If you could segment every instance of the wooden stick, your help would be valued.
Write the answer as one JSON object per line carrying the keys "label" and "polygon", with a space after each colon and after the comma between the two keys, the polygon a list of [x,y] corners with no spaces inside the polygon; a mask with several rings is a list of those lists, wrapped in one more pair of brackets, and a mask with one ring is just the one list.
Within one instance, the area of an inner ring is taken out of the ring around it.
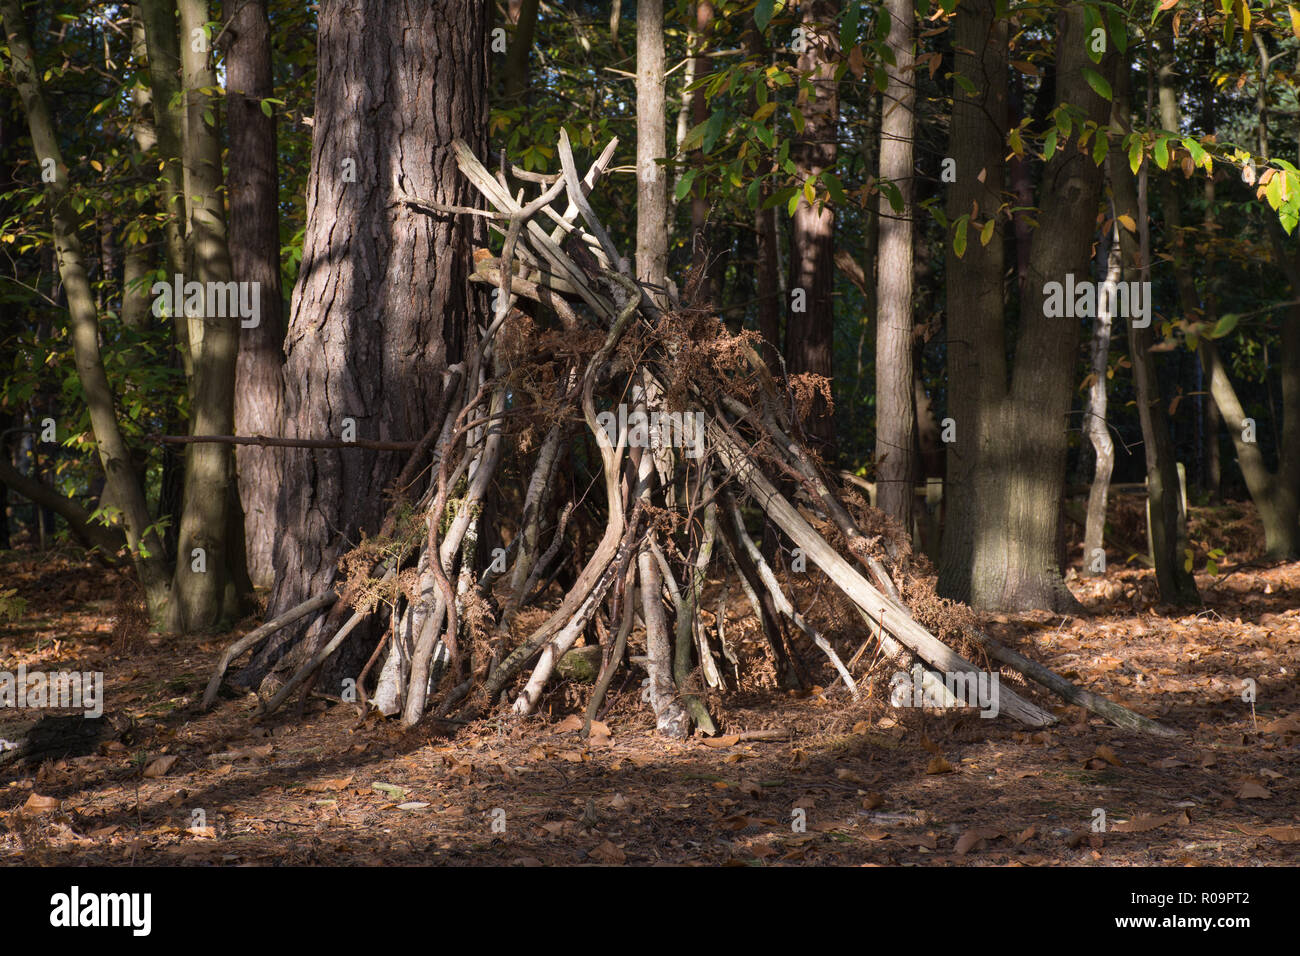
{"label": "wooden stick", "polygon": [[210,679],[200,706],[201,711],[209,710],[216,698],[223,678],[231,662],[247,650],[258,644],[282,628],[307,615],[330,606],[337,600],[337,594],[331,590],[309,599],[260,626],[250,633],[228,645],[223,652]]}
{"label": "wooden stick", "polygon": [[150,440],[164,444],[193,444],[212,443],[236,445],[253,445],[265,447],[288,447],[334,449],[359,448],[386,451],[409,451],[415,449],[419,443],[357,439],[349,441],[338,439],[292,439],[258,435],[254,436],[204,435],[182,436],[150,435]]}

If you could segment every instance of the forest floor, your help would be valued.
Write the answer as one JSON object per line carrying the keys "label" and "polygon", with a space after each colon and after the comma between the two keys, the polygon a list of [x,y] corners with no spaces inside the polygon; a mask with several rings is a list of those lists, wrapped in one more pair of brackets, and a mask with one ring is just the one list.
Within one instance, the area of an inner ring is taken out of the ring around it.
{"label": "forest floor", "polygon": [[[990,634],[1083,685],[1184,732],[1176,741],[1137,737],[1034,690],[1028,695],[1059,715],[1059,726],[1027,731],[1005,717],[888,706],[890,667],[878,666],[861,681],[864,698],[854,703],[842,687],[794,694],[756,686],[709,699],[723,736],[677,743],[656,739],[636,678],[626,684],[586,745],[574,729],[588,688],[562,684],[549,694],[544,716],[481,721],[447,739],[422,726],[404,734],[391,723],[358,720],[357,705],[315,699],[298,720],[291,709],[259,722],[254,697],[227,693],[208,715],[195,710],[214,663],[231,636],[165,637],[144,633],[121,575],[72,556],[18,551],[0,555],[0,591],[15,587],[27,611],[0,629],[0,671],[103,671],[104,719],[49,723],[72,728],[36,761],[0,751],[0,863],[8,865],[551,864],[866,865],[1294,865],[1300,852],[1300,564],[1263,565],[1251,551],[1259,527],[1231,508],[1193,511],[1193,539],[1213,541],[1228,552],[1217,576],[1197,575],[1205,606],[1192,612],[1159,605],[1151,572],[1115,564],[1106,578],[1069,581],[1088,614],[1066,618],[1039,613],[980,615]],[[0,709],[0,738],[12,739],[41,714]],[[743,597],[728,608],[729,631],[745,631]],[[1257,681],[1254,706],[1241,697],[1245,678]],[[846,635],[841,647],[851,653],[861,636]],[[744,739],[758,729],[782,739]]]}

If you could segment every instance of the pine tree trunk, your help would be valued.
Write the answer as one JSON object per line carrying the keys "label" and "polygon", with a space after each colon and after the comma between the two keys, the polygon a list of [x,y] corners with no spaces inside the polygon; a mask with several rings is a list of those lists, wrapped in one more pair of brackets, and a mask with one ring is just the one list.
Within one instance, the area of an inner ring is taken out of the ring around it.
{"label": "pine tree trunk", "polygon": [[[946,509],[938,587],[943,596],[969,602],[972,594],[976,528],[982,503],[976,483],[978,463],[983,447],[995,441],[992,418],[1006,393],[1006,353],[1003,328],[1004,222],[998,221],[990,243],[969,242],[962,258],[947,251],[947,418],[950,428],[947,442]],[[976,84],[972,93],[955,84],[948,159],[955,161],[955,181],[949,185],[948,218],[967,213],[976,202],[982,210],[1000,206],[1005,172],[1004,160],[1007,117],[1007,22],[996,16],[994,0],[975,0],[959,6],[953,20],[954,70]]]}
{"label": "pine tree trunk", "polygon": [[[230,46],[226,57],[229,142],[230,248],[234,279],[259,286],[259,324],[241,330],[236,371],[235,432],[240,435],[280,435],[283,417],[283,326],[280,263],[276,120],[261,109],[261,100],[273,95],[272,50],[266,0],[248,0],[235,9],[229,22]],[[245,515],[244,529],[250,579],[259,587],[271,586],[274,574],[275,510],[280,488],[282,450],[242,445],[235,451],[240,496]]]}
{"label": "pine tree trunk", "polygon": [[[448,364],[459,359],[469,329],[489,318],[484,297],[470,291],[473,240],[481,227],[465,217],[424,215],[394,204],[404,195],[455,205],[475,205],[478,196],[457,170],[451,144],[461,138],[481,157],[486,151],[488,26],[484,4],[458,2],[395,8],[381,0],[324,0],[320,12],[318,84],[303,259],[286,339],[285,436],[293,438],[343,438],[346,425],[360,438],[417,442],[431,426],[429,391]],[[278,514],[274,585],[268,615],[273,617],[332,586],[339,555],[359,542],[362,529],[375,534],[389,505],[381,493],[406,463],[401,454],[363,450],[286,450]],[[237,678],[245,684],[257,681],[302,633],[301,626],[277,634]],[[320,620],[310,627],[302,654],[329,639]],[[368,656],[376,631],[362,627],[352,637]],[[347,654],[335,657],[346,668]]]}
{"label": "pine tree trunk", "polygon": [[[784,357],[789,375],[809,373],[833,380],[834,214],[828,205],[817,208],[801,198],[793,216],[788,288],[803,291],[802,307],[789,307]],[[799,105],[805,120],[803,131],[795,135],[791,153],[800,183],[835,167],[839,110],[835,62],[838,56],[838,0],[809,0],[802,5],[805,49],[799,56],[797,69],[811,77],[814,93]],[[825,399],[818,394],[803,426],[815,449],[825,457],[833,458],[836,445],[833,413]]]}

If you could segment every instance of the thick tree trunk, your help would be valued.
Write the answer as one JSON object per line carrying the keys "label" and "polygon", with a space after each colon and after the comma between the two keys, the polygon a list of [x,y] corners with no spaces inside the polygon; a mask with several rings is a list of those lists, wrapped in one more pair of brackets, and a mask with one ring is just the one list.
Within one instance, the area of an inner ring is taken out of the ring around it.
{"label": "thick tree trunk", "polygon": [[[448,3],[396,9],[381,0],[324,0],[320,15],[318,82],[304,252],[286,341],[285,437],[342,439],[346,423],[359,438],[417,442],[431,426],[430,386],[460,355],[469,329],[489,318],[484,297],[471,292],[473,223],[466,217],[421,214],[394,204],[404,195],[465,207],[477,203],[477,195],[457,170],[452,143],[460,137],[480,156],[486,152],[488,35],[484,4]],[[376,532],[388,507],[382,493],[405,463],[402,454],[357,450],[287,450],[278,513],[274,587],[267,616],[275,616],[328,588],[336,578],[338,556],[359,541],[361,531]],[[260,678],[304,629],[297,625],[272,638],[238,679],[245,684]],[[304,654],[329,639],[320,621],[309,626]],[[375,631],[363,627],[354,632],[368,655]]]}
{"label": "thick tree trunk", "polygon": [[[1063,282],[1070,273],[1086,279],[1103,175],[1092,157],[1067,144],[1057,150],[1044,169],[1039,198],[1039,222],[1051,225],[1035,232],[1025,287],[1021,296],[1020,325],[1014,370],[994,453],[981,460],[981,510],[973,576],[972,602],[979,607],[1075,611],[1079,606],[1065,585],[1057,553],[1067,450],[1067,431],[1080,326],[1076,320],[1046,314],[1046,283]],[[1109,103],[1093,90],[1082,70],[1092,68],[1084,26],[1084,5],[1074,2],[1057,15],[1056,52],[1058,102],[1081,108],[1084,117],[1104,126],[1109,116]],[[1108,53],[1094,69],[1104,77],[1110,72],[1114,57]]]}
{"label": "thick tree trunk", "polygon": [[[947,354],[948,376],[947,413],[952,429],[947,440],[946,509],[938,587],[943,596],[965,601],[971,600],[976,530],[983,501],[978,495],[976,467],[985,447],[999,443],[993,415],[1006,392],[1007,371],[1003,321],[1004,221],[995,221],[995,233],[990,243],[969,242],[963,257],[947,252]],[[995,0],[976,0],[959,6],[953,20],[954,70],[976,86],[970,93],[955,83],[948,157],[956,163],[956,179],[949,187],[948,214],[950,219],[968,212],[976,202],[984,210],[998,209],[1002,199],[1007,111],[1007,22],[995,15]]]}
{"label": "thick tree trunk", "polygon": [[896,185],[904,200],[901,212],[895,212],[886,196],[880,195],[876,348],[876,507],[895,519],[910,534],[915,466],[913,459],[915,424],[913,369],[913,142],[915,129],[914,12],[912,0],[888,0],[883,9],[890,19],[888,44],[896,63],[887,69],[888,83],[884,94],[880,132],[880,178]]}
{"label": "thick tree trunk", "polygon": [[[278,436],[283,423],[283,388],[281,380],[284,336],[280,266],[276,119],[263,112],[260,100],[273,96],[272,51],[266,0],[249,0],[237,6],[228,22],[231,40],[226,59],[229,142],[230,250],[234,280],[255,284],[259,290],[259,323],[241,331],[237,362],[234,419],[236,434]],[[240,496],[245,516],[244,528],[249,576],[258,587],[271,586],[274,575],[275,511],[280,489],[282,450],[242,445],[235,451]]]}
{"label": "thick tree trunk", "polygon": [[[817,208],[801,198],[793,216],[788,288],[803,292],[802,309],[789,305],[785,346],[786,369],[791,376],[807,373],[833,380],[834,272],[834,213],[828,205]],[[798,70],[811,78],[814,93],[799,104],[806,122],[802,131],[794,136],[791,154],[799,184],[832,169],[836,162],[839,107],[835,61],[839,51],[837,20],[840,0],[809,0],[802,5],[802,24],[806,47],[798,59]],[[817,395],[803,426],[814,447],[823,457],[833,458],[836,446],[834,417],[830,406],[821,395]]]}
{"label": "thick tree trunk", "polygon": [[10,73],[21,97],[38,164],[52,158],[58,176],[46,186],[59,269],[67,299],[76,365],[109,490],[122,507],[126,540],[141,581],[148,611],[155,622],[161,620],[167,605],[167,572],[161,543],[154,531],[143,492],[137,480],[116,418],[113,392],[106,376],[100,352],[98,318],[78,233],[80,226],[70,200],[67,166],[63,162],[51,116],[45,102],[39,75],[18,0],[0,0],[9,54]]}

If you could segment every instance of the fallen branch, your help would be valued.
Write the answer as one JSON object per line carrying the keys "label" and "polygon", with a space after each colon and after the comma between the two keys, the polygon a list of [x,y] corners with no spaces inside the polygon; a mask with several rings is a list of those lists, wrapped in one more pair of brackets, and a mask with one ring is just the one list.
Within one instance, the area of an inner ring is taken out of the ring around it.
{"label": "fallen branch", "polygon": [[206,689],[200,707],[201,712],[208,710],[216,699],[223,677],[232,661],[282,628],[305,616],[334,604],[338,597],[335,592],[329,591],[309,599],[262,625],[226,647],[216,665]]}

